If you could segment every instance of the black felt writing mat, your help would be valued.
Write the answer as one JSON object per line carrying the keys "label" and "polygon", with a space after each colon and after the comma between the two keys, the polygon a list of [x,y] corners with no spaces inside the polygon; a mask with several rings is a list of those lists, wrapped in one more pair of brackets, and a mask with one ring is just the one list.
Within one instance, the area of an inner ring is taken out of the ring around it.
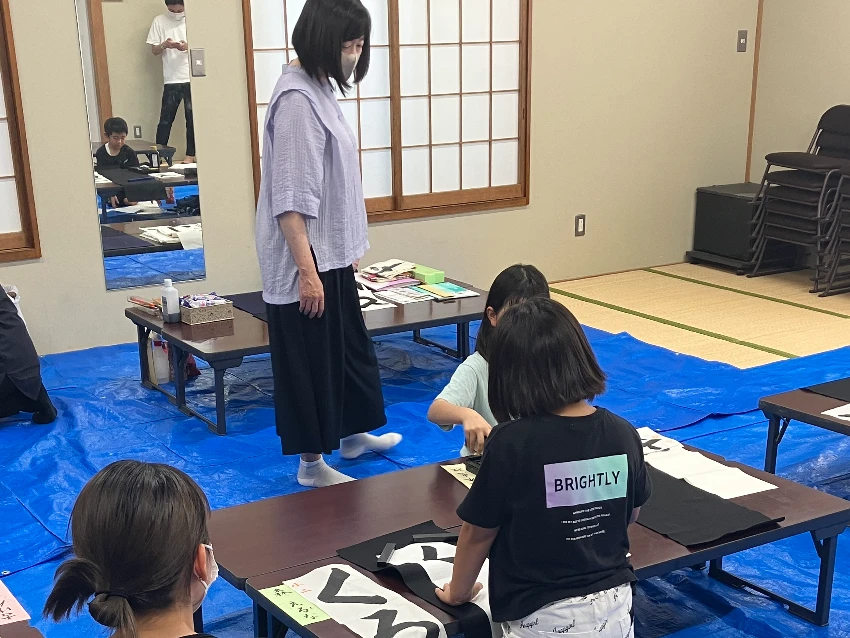
{"label": "black felt writing mat", "polygon": [[653,487],[651,499],[641,507],[638,523],[687,547],[693,547],[718,541],[728,536],[769,528],[784,519],[772,519],[760,513],[697,488],[680,479],[675,478],[648,465],[647,469],[651,477]]}
{"label": "black felt writing mat", "polygon": [[806,390],[824,396],[850,403],[850,378],[846,378],[803,388]]}

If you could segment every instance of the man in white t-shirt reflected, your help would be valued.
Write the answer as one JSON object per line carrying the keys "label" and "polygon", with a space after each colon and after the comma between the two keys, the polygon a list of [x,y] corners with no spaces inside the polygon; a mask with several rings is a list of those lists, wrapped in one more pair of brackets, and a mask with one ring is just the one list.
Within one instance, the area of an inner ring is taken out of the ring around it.
{"label": "man in white t-shirt reflected", "polygon": [[184,104],[187,136],[185,162],[195,162],[195,145],[190,80],[190,68],[184,9],[184,0],[164,0],[168,11],[155,17],[147,38],[147,43],[152,45],[152,54],[162,57],[164,86],[160,118],[157,130],[156,140],[157,144],[168,145],[171,130],[181,100]]}

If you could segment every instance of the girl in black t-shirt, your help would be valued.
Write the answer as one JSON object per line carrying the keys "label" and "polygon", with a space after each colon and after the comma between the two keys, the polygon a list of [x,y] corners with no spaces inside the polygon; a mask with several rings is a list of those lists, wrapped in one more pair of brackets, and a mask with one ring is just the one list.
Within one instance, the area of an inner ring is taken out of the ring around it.
{"label": "girl in black t-shirt", "polygon": [[464,522],[457,547],[452,580],[436,593],[447,604],[467,603],[482,587],[476,581],[485,559],[489,556],[489,596],[493,621],[501,623],[506,636],[537,638],[546,634],[594,635],[603,638],[632,637],[631,584],[635,579],[628,558],[628,526],[636,520],[640,506],[648,500],[651,489],[639,436],[630,423],[602,408],[595,408],[588,402],[605,390],[605,378],[578,322],[564,306],[550,299],[534,298],[507,309],[494,331],[490,350],[489,403],[500,424],[491,431],[478,475],[457,513]]}
{"label": "girl in black t-shirt", "polygon": [[185,473],[166,465],[126,460],[113,463],[96,474],[84,487],[73,508],[71,519],[74,558],[64,561],[57,570],[53,588],[44,607],[44,615],[59,621],[80,610],[85,603],[95,621],[111,629],[113,638],[135,638],[140,635],[162,638],[213,638],[205,634],[196,634],[193,625],[193,612],[199,608],[218,572],[207,530],[209,504],[201,488]]}

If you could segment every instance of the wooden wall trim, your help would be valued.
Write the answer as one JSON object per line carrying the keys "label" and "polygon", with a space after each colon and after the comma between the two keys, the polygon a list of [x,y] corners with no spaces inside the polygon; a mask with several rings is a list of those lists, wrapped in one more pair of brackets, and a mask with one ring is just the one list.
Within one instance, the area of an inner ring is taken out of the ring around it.
{"label": "wooden wall trim", "polygon": [[748,139],[747,148],[745,174],[745,182],[749,182],[751,178],[751,170],[753,151],[753,144],[755,123],[757,102],[757,96],[761,43],[763,27],[764,0],[759,0],[758,7],[754,49],[753,69],[749,121]]}
{"label": "wooden wall trim", "polygon": [[101,120],[98,124],[98,129],[104,121],[112,116],[112,104],[107,55],[105,30],[103,21],[102,0],[88,0],[87,5],[94,72],[95,90],[99,116]]}
{"label": "wooden wall trim", "polygon": [[16,56],[8,0],[0,0],[0,41],[0,68],[3,78],[3,91],[7,113],[7,119],[21,222],[21,233],[9,233],[2,247],[10,250],[4,255],[0,254],[0,261],[37,258],[41,256],[41,250],[34,198],[27,141]]}
{"label": "wooden wall trim", "polygon": [[251,0],[242,0],[244,40],[246,65],[247,84],[252,162],[255,197],[255,203],[259,197],[261,180],[259,126],[257,110],[256,85],[253,44],[253,31],[251,13]]}

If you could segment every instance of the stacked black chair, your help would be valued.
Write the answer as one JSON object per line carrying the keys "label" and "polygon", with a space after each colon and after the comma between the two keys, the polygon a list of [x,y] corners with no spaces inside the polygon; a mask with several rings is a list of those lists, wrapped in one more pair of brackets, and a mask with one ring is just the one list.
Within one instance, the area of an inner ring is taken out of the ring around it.
{"label": "stacked black chair", "polygon": [[826,251],[827,255],[827,277],[826,286],[820,296],[827,296],[850,291],[850,165],[840,170],[840,180],[837,186],[831,214],[832,220],[829,231]]}
{"label": "stacked black chair", "polygon": [[828,275],[830,232],[832,228],[832,216],[836,209],[836,191],[841,177],[840,170],[850,165],[850,105],[839,105],[831,108],[823,114],[807,151],[771,153],[766,156],[767,164],[757,199],[758,207],[754,222],[755,266],[750,276],[757,276],[790,270],[795,264],[786,264],[781,267],[764,268],[768,244],[778,242],[806,247],[813,254],[814,264],[813,286],[811,292],[820,292]]}

